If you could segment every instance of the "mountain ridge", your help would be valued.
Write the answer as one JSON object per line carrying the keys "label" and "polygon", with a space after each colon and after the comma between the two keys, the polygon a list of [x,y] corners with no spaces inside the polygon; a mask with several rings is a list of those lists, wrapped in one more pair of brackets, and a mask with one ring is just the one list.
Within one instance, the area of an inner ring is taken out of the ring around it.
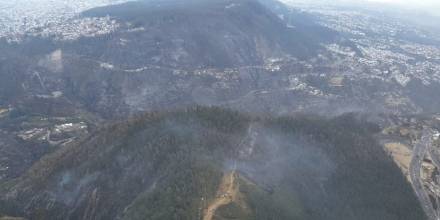
{"label": "mountain ridge", "polygon": [[[375,216],[387,216],[391,219],[422,219],[424,215],[410,187],[396,166],[379,145],[374,143],[371,133],[375,128],[355,119],[350,115],[331,120],[310,117],[278,118],[256,118],[220,108],[195,107],[187,110],[170,113],[148,114],[129,121],[109,126],[79,143],[61,148],[38,161],[24,176],[1,185],[0,213],[31,218],[77,219],[87,215],[97,219],[198,219],[201,210],[207,209],[205,201],[214,199],[223,174],[229,173],[233,163],[236,170],[248,180],[240,186],[240,193],[250,208],[245,213],[253,219],[264,219],[268,216],[277,216],[281,219],[289,219],[293,216],[303,219],[352,219],[353,214],[359,219],[370,219]],[[243,213],[240,209],[222,205],[217,211],[222,215],[228,216]],[[376,206],[364,206],[372,201]],[[317,191],[315,187],[324,187]]]}

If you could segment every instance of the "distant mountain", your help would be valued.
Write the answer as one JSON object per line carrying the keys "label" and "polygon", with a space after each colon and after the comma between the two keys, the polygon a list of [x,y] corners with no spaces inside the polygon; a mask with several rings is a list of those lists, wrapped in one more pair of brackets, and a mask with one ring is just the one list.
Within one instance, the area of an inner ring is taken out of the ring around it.
{"label": "distant mountain", "polygon": [[[278,58],[286,56],[292,56],[298,58],[308,58],[316,56],[325,38],[331,39],[332,35],[330,31],[324,36],[319,37],[304,26],[290,28],[277,15],[257,1],[251,0],[217,0],[209,1],[191,0],[183,1],[158,0],[150,1],[133,2],[119,5],[93,9],[82,14],[86,16],[97,17],[109,16],[118,20],[132,24],[132,28],[142,32],[130,32],[118,33],[101,43],[106,46],[93,51],[95,55],[114,63],[124,61],[124,65],[152,64],[157,65],[192,69],[196,67],[213,68],[223,68],[262,64],[268,58]],[[129,40],[127,44],[122,45],[118,43],[121,38]],[[321,31],[326,29],[316,25],[312,27]]]}
{"label": "distant mountain", "polygon": [[375,141],[372,136],[376,130],[375,126],[348,114],[331,120],[305,116],[274,118],[257,118],[231,111],[214,108],[195,107],[187,110],[164,113],[151,113],[109,126],[91,135],[80,143],[63,147],[41,159],[20,178],[0,184],[0,214],[36,219],[266,219],[364,220],[376,219],[399,220],[426,219],[410,186],[391,159]]}
{"label": "distant mountain", "polygon": [[[322,44],[336,39],[338,35],[319,25],[302,13],[289,11],[291,21],[285,21],[277,12],[257,1],[249,0],[224,0],[204,1],[194,0],[182,2],[161,0],[132,2],[92,9],[83,13],[83,18],[109,17],[116,22],[113,26],[118,27],[116,31],[107,34],[81,38],[69,41],[59,41],[49,38],[28,37],[20,43],[15,44],[1,43],[0,68],[0,104],[11,105],[25,112],[35,108],[38,114],[62,116],[66,109],[87,110],[105,118],[121,117],[138,111],[178,107],[195,104],[211,105],[216,104],[226,104],[249,92],[249,75],[240,80],[233,74],[222,73],[239,68],[266,72],[272,62],[291,60],[299,61],[315,57],[319,54],[326,54]],[[236,88],[241,91],[226,90],[223,85],[229,87],[237,83]],[[57,98],[51,98],[54,92],[62,95]],[[236,82],[215,82],[224,79]],[[267,76],[255,76],[257,81]],[[210,85],[217,83],[219,91]]]}

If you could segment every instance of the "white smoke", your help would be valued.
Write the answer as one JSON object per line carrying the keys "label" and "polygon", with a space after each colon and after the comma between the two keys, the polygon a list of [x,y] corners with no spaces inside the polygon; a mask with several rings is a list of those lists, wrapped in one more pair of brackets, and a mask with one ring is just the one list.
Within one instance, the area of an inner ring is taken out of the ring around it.
{"label": "white smoke", "polygon": [[357,6],[369,6],[373,5],[378,6],[383,8],[381,9],[394,10],[404,10],[421,11],[427,13],[431,15],[440,16],[440,0],[278,0],[284,3],[290,4],[294,4],[299,5],[297,4],[306,5],[308,4],[313,5],[323,5],[321,6],[330,5],[341,5],[346,6],[350,4]]}

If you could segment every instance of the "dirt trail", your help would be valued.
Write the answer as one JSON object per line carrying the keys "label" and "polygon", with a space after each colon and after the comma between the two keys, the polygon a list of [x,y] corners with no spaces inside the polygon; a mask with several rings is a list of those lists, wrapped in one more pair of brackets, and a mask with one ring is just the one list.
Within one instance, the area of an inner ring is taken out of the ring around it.
{"label": "dirt trail", "polygon": [[208,207],[205,212],[203,218],[203,220],[212,220],[217,209],[224,205],[226,205],[232,202],[237,200],[239,189],[238,183],[236,182],[237,174],[235,171],[229,173],[224,175],[220,184],[219,189],[218,189],[216,198],[208,205]]}

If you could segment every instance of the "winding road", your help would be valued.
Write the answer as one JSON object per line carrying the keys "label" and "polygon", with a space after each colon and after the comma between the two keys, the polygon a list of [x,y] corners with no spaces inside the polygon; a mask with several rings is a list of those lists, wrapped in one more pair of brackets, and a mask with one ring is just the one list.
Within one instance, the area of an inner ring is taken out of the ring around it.
{"label": "winding road", "polygon": [[440,220],[440,218],[438,214],[434,208],[429,196],[424,187],[420,176],[423,160],[427,152],[432,152],[432,140],[433,132],[430,130],[424,130],[422,134],[421,140],[417,142],[413,150],[413,156],[410,165],[410,176],[414,190],[421,203],[422,207],[430,220]]}

